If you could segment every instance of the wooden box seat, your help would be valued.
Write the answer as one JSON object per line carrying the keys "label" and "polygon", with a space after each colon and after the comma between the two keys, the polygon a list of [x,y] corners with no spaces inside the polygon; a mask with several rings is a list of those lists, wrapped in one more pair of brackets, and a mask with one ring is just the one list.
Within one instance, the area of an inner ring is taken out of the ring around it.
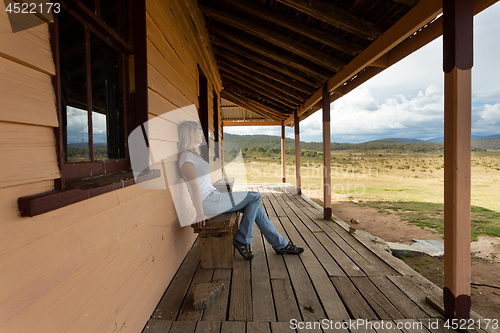
{"label": "wooden box seat", "polygon": [[[223,213],[213,218],[206,222],[205,227],[199,228],[193,223],[194,233],[199,233],[200,248],[201,256],[201,268],[233,268],[233,239],[234,235],[238,229],[238,224],[239,212]],[[213,186],[220,192],[231,192],[234,184],[234,178],[220,178]]]}

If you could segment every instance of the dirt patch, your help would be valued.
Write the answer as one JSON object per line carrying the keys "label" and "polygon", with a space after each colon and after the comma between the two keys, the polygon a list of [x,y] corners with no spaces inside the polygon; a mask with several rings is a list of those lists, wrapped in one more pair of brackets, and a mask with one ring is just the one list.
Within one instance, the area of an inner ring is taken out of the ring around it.
{"label": "dirt patch", "polygon": [[[403,243],[409,245],[413,243],[411,239],[434,240],[443,241],[443,235],[437,233],[431,229],[424,229],[401,220],[396,214],[379,213],[377,209],[361,206],[350,201],[338,194],[332,201],[332,211],[334,215],[347,222],[353,219],[359,220],[359,224],[349,223],[353,228],[366,231],[374,236],[381,238],[387,241]],[[471,243],[472,259],[472,284],[471,289],[472,309],[484,317],[490,319],[500,319],[500,289],[491,286],[500,286],[500,238],[496,237],[480,235],[479,241]],[[411,267],[440,287],[444,287],[444,259],[425,256],[403,258],[405,262]],[[320,201],[322,197],[322,193],[309,193],[305,195]],[[481,284],[485,286],[474,284]]]}

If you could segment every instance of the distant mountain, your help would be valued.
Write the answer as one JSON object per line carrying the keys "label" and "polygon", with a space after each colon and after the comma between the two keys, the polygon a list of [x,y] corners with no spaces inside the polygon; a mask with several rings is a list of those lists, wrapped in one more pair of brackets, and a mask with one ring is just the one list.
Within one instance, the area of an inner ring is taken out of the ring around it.
{"label": "distant mountain", "polygon": [[364,143],[386,143],[390,142],[407,143],[416,143],[427,142],[424,140],[417,139],[399,138],[383,138],[385,139],[374,140],[366,142]]}
{"label": "distant mountain", "polygon": [[500,137],[494,137],[496,138],[491,138],[476,140],[472,141],[471,144],[472,148],[477,148],[489,150],[500,150]]}
{"label": "distant mountain", "polygon": [[[500,134],[496,134],[494,135],[486,136],[472,135],[471,138],[472,141],[478,140],[491,139],[496,138],[500,138]],[[439,142],[443,143],[444,141],[444,137],[437,137],[435,138],[434,138],[426,140],[426,141],[431,142]]]}

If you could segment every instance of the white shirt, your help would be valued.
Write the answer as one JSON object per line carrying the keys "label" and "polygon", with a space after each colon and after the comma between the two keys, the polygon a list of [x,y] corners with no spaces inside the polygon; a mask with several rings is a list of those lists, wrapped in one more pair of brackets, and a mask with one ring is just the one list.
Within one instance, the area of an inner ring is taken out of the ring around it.
{"label": "white shirt", "polygon": [[[195,154],[189,151],[185,151],[181,153],[179,160],[179,167],[182,168],[183,164],[187,162],[194,164],[201,196],[202,201],[206,199],[211,192],[215,190],[215,189],[211,183],[210,177],[211,169],[210,164]],[[188,185],[188,189],[191,196],[192,197],[191,189]]]}

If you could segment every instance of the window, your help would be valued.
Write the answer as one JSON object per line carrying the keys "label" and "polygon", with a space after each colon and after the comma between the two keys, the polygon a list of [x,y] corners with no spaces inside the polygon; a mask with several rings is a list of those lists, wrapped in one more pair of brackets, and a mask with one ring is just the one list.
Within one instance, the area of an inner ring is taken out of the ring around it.
{"label": "window", "polygon": [[208,121],[208,82],[207,78],[200,67],[198,65],[199,75],[199,107],[198,112],[201,126],[203,130],[205,138],[206,145],[201,147],[201,154],[205,161],[209,162],[209,151],[210,141]]}
{"label": "window", "polygon": [[[140,25],[141,15],[133,8],[143,1],[119,0],[87,0],[75,2],[67,1],[62,3],[62,11],[56,16],[51,38],[55,39],[53,51],[56,61],[57,80],[56,93],[58,99],[60,126],[58,133],[59,145],[59,159],[62,177],[58,187],[63,190],[66,184],[79,179],[130,170],[130,165],[126,143],[128,134],[137,126],[141,124],[140,119],[147,122],[147,108],[142,104],[139,108],[135,87],[145,86],[147,97],[147,82],[138,84],[138,77],[133,75],[137,71],[138,58],[142,57],[145,64],[145,35],[138,38],[134,25]],[[146,110],[145,115],[137,117],[135,110]]]}
{"label": "window", "polygon": [[[82,0],[78,1],[66,0],[61,2],[61,12],[54,16],[54,23],[49,24],[56,74],[52,79],[56,94],[59,125],[56,129],[57,149],[61,178],[55,181],[55,191],[19,198],[18,203],[21,216],[34,216],[135,183],[130,167],[127,143],[128,133],[148,120],[147,44],[145,13],[145,0]],[[158,172],[145,173],[141,180],[159,177]]]}

